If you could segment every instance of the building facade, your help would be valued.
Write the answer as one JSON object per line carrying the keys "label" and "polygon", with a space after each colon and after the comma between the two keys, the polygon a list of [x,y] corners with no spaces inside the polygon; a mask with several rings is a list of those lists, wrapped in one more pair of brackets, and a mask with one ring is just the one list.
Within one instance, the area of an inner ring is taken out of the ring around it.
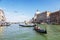
{"label": "building facade", "polygon": [[38,23],[39,22],[38,17],[40,13],[40,11],[38,9],[35,13],[34,17],[32,19],[33,24],[34,23]]}
{"label": "building facade", "polygon": [[53,24],[60,24],[60,9],[59,11],[53,12],[50,14],[50,23]]}
{"label": "building facade", "polygon": [[0,26],[5,24],[5,20],[6,20],[3,10],[0,9]]}
{"label": "building facade", "polygon": [[40,13],[38,10],[33,18],[33,22],[39,23],[46,22],[50,22],[50,15],[49,17],[50,14],[51,13],[47,11]]}
{"label": "building facade", "polygon": [[43,23],[47,23],[51,20],[49,20],[50,18],[49,14],[50,16],[50,12],[46,11],[41,13],[40,14],[38,17],[38,21],[39,19],[40,23],[45,22]]}
{"label": "building facade", "polygon": [[3,21],[5,21],[5,16],[3,10],[0,9],[0,22]]}
{"label": "building facade", "polygon": [[33,21],[31,22],[36,23],[43,23],[56,24],[60,24],[60,10],[54,12],[50,12],[46,11],[41,13],[38,11],[37,11],[32,19]]}

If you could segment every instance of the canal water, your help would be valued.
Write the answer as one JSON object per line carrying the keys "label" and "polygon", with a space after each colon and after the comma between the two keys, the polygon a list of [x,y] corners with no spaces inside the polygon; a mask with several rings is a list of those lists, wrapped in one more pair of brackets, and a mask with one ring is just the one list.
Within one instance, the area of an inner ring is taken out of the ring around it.
{"label": "canal water", "polygon": [[60,25],[38,25],[42,28],[45,28],[46,26],[48,34],[43,34],[37,33],[34,29],[33,31],[33,27],[22,27],[17,24],[13,24],[9,26],[1,26],[0,29],[0,40],[60,40]]}

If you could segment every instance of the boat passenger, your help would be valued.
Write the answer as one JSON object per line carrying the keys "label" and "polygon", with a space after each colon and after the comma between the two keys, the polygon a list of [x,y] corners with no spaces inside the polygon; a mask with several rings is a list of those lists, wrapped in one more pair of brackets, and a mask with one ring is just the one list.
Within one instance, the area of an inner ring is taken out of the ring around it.
{"label": "boat passenger", "polygon": [[41,27],[38,27],[38,31],[40,28]]}
{"label": "boat passenger", "polygon": [[41,27],[35,26],[35,29],[39,30],[40,28]]}

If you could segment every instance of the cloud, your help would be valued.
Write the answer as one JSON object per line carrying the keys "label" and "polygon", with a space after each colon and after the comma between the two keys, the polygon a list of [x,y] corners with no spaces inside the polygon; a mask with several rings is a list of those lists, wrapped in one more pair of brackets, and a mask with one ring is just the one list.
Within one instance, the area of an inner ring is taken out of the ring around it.
{"label": "cloud", "polygon": [[25,12],[24,14],[21,10],[21,12],[19,11],[12,11],[8,10],[5,8],[0,8],[4,10],[5,18],[6,16],[6,21],[11,22],[22,22],[26,20],[30,20],[31,18],[31,16],[25,15],[24,16]]}
{"label": "cloud", "polygon": [[22,22],[26,20],[30,20],[30,17],[25,15],[15,15],[17,16],[13,15],[11,15],[5,18],[8,19],[5,21],[12,22]]}

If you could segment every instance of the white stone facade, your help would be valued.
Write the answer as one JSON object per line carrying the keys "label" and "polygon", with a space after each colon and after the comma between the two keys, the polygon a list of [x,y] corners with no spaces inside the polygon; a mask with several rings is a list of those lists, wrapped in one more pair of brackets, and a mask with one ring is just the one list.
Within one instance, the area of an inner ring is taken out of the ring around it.
{"label": "white stone facade", "polygon": [[5,16],[3,10],[0,9],[0,22],[3,21],[5,21]]}

